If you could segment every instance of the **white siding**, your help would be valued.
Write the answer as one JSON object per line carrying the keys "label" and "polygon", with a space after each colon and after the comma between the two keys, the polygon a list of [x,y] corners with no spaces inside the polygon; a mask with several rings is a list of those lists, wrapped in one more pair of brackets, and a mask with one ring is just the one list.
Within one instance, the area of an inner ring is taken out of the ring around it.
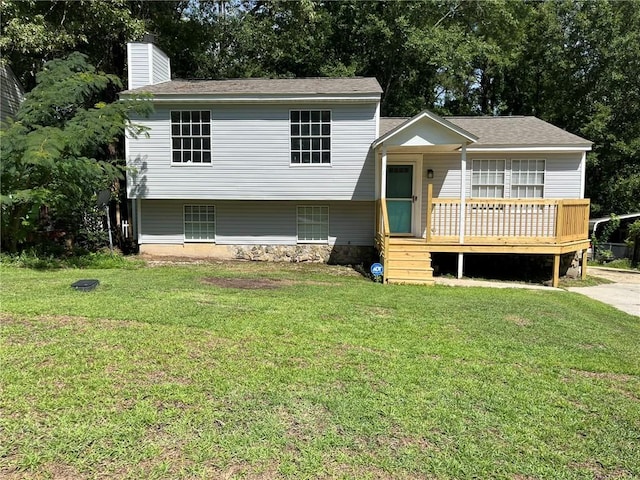
{"label": "white siding", "polygon": [[142,200],[142,221],[141,244],[180,244],[184,243],[183,206],[189,204],[215,205],[216,217],[216,244],[271,245],[282,244],[295,246],[297,233],[296,205],[329,205],[329,245],[362,245],[369,246],[373,245],[374,213],[374,202],[346,202],[238,201],[196,201],[185,199],[183,200]]}
{"label": "white siding", "polygon": [[[262,105],[258,104],[246,105],[232,104],[157,106],[154,113],[147,119],[138,119],[137,123],[149,126],[148,136],[128,140],[128,165],[138,170],[127,177],[129,198],[163,199],[188,199],[278,200],[373,200],[375,175],[373,157],[370,146],[375,137],[376,122],[375,118],[376,104]],[[332,111],[331,148],[331,165],[290,165],[289,110],[294,109],[328,109]],[[169,112],[174,109],[210,109],[212,113],[212,163],[203,165],[171,165],[170,125]]]}
{"label": "white siding", "polygon": [[134,89],[140,87],[164,82],[170,80],[170,59],[156,46],[149,43],[128,43],[127,48],[128,56],[127,60],[128,74],[128,89]]}
{"label": "white siding", "polygon": [[157,47],[155,45],[151,45],[152,49],[152,78],[153,84],[161,83],[167,81],[171,80],[170,67],[170,63],[169,59],[166,54]]}
{"label": "white siding", "polygon": [[423,211],[426,207],[426,183],[430,181],[427,177],[427,170],[434,170],[434,177],[430,182],[434,184],[433,191],[434,197],[449,198],[460,197],[460,166],[461,158],[459,154],[455,155],[445,155],[439,154],[433,155],[425,154],[423,157],[423,175],[425,185],[423,195],[424,202]]}
{"label": "white siding", "polygon": [[144,86],[150,84],[149,78],[150,62],[148,51],[148,44],[142,43],[127,43],[128,57],[128,89],[132,89]]}
{"label": "white siding", "polygon": [[[184,241],[184,220],[183,205],[191,202],[158,201],[148,202],[143,201],[141,205],[141,211],[140,242],[154,244],[182,244]],[[198,204],[211,204],[213,203],[203,201]]]}
{"label": "white siding", "polygon": [[[505,183],[505,197],[510,198],[511,178],[511,160],[524,159],[541,159],[546,161],[544,193],[544,198],[580,198],[581,186],[581,153],[556,153],[480,154],[467,154],[467,197],[471,196],[471,172],[473,160],[488,159],[506,160]],[[425,154],[423,163],[425,184],[424,196],[426,197],[426,173],[428,169],[434,170],[433,186],[434,196],[444,198],[459,197],[460,185],[460,154]]]}
{"label": "white siding", "polygon": [[582,181],[581,170],[581,165],[582,153],[572,153],[574,154],[552,155],[548,155],[540,158],[546,158],[545,186],[545,190],[544,194],[545,198],[581,198],[581,185]]}

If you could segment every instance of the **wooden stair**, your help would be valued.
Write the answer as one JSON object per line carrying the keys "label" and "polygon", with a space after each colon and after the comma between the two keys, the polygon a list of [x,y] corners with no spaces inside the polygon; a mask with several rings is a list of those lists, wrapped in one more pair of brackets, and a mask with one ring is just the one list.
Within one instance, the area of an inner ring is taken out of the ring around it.
{"label": "wooden stair", "polygon": [[431,257],[424,239],[402,238],[389,238],[388,247],[386,253],[384,279],[386,283],[411,284],[416,284],[431,285],[434,283],[433,276],[433,269],[431,266]]}

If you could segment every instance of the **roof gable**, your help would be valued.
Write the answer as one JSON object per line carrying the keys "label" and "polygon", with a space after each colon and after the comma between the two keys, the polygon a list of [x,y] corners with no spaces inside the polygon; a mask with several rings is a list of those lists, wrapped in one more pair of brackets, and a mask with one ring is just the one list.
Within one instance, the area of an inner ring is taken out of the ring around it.
{"label": "roof gable", "polygon": [[390,146],[412,146],[410,147],[445,145],[459,145],[462,143],[473,143],[477,141],[477,137],[464,129],[427,110],[425,110],[411,118],[392,126],[390,130],[380,136],[373,144],[373,149],[383,143]]}
{"label": "roof gable", "polygon": [[[535,117],[529,116],[509,116],[499,117],[477,116],[475,117],[444,117],[447,122],[474,134],[478,139],[471,147],[475,149],[490,148],[509,148],[528,147],[541,148],[568,147],[588,150],[593,144],[589,141]],[[380,139],[409,120],[405,117],[383,117],[380,121]]]}

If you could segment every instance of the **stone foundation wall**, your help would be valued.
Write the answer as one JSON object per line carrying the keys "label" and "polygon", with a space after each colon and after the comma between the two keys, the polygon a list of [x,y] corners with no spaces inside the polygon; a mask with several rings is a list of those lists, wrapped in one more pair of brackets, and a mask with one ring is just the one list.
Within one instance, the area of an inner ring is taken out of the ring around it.
{"label": "stone foundation wall", "polygon": [[374,247],[362,246],[342,246],[314,245],[238,245],[230,247],[234,249],[234,258],[239,259],[257,261],[296,262],[310,262],[340,264],[357,264],[370,262],[377,259],[377,254]]}
{"label": "stone foundation wall", "polygon": [[157,244],[144,244],[140,246],[140,253],[161,256],[169,256],[203,258],[210,258],[224,260],[239,260],[289,262],[308,262],[325,263],[346,265],[350,264],[371,263],[379,260],[374,247],[345,245],[341,246],[317,245],[310,244],[306,245],[224,245],[188,243],[184,244],[161,245]]}

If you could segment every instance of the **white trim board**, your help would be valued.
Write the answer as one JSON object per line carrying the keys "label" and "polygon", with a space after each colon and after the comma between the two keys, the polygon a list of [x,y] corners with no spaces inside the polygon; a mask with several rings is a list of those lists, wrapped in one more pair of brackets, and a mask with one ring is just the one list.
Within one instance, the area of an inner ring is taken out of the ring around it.
{"label": "white trim board", "polygon": [[467,153],[525,153],[529,152],[542,153],[552,153],[575,152],[583,152],[591,150],[591,146],[554,146],[551,145],[547,146],[509,146],[497,147],[493,146],[489,147],[483,147],[479,146],[467,147]]}

